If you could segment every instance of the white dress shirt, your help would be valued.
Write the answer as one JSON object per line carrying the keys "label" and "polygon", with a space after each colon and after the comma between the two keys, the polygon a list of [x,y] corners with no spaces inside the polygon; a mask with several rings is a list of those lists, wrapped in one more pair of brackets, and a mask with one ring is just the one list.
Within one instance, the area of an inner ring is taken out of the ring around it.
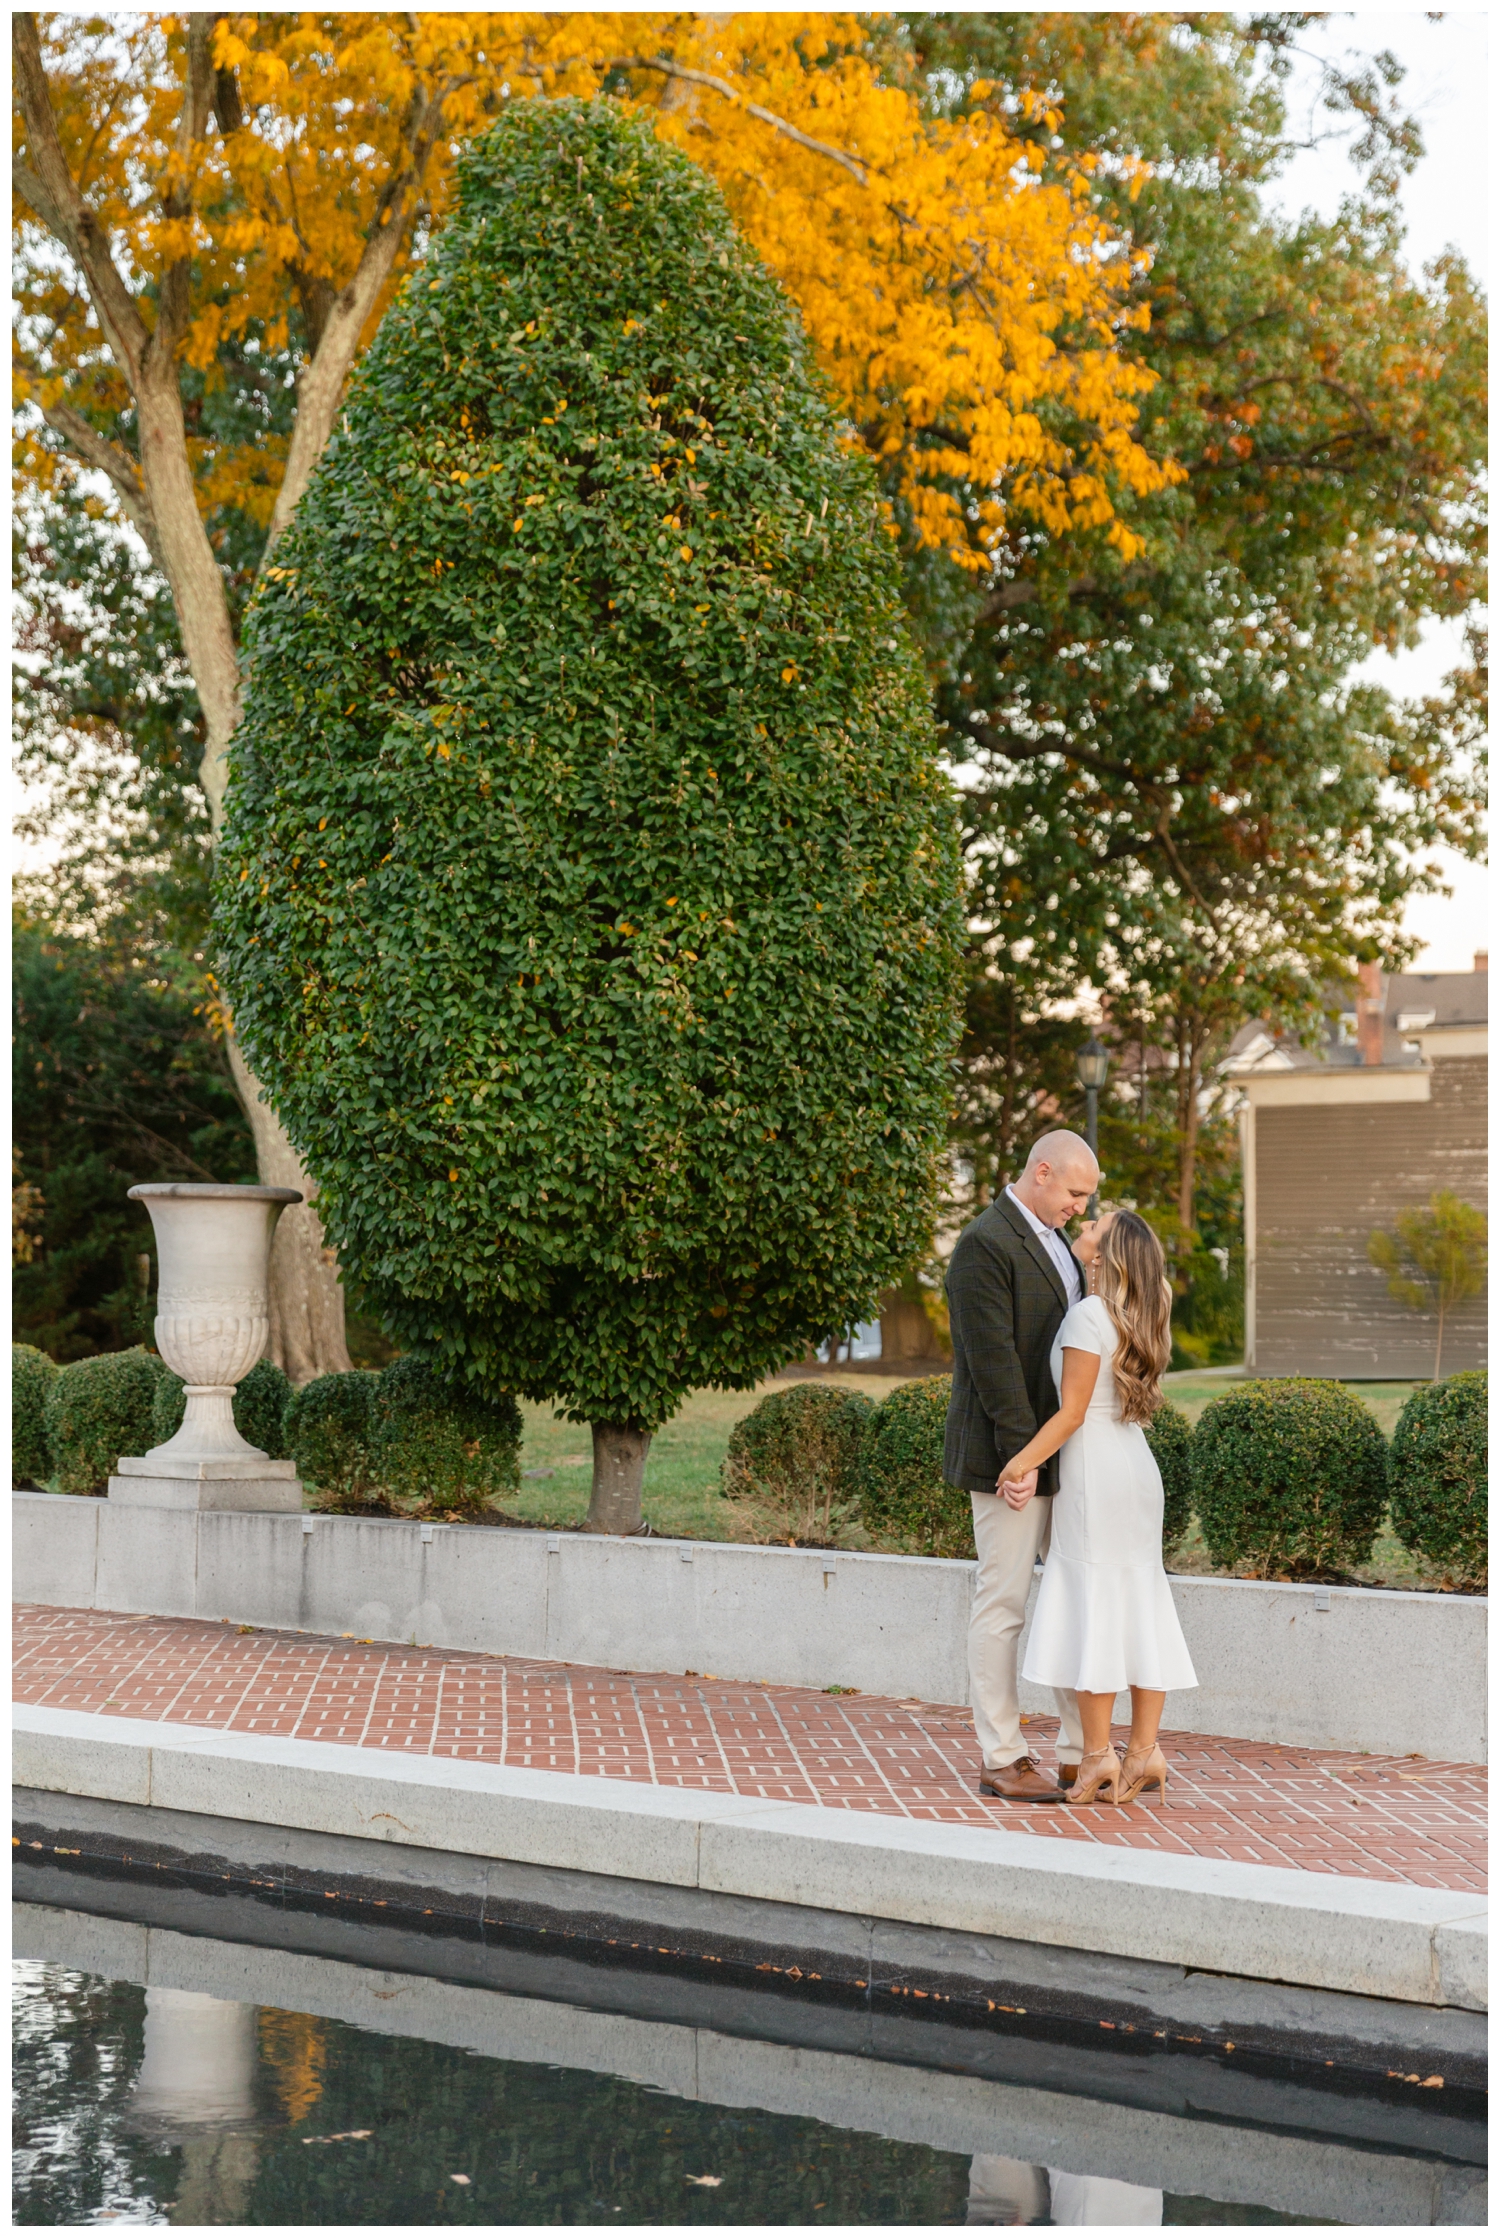
{"label": "white dress shirt", "polygon": [[1059,1230],[1047,1227],[1007,1184],[1005,1194],[1021,1213],[1049,1255],[1064,1283],[1069,1307],[1076,1305],[1083,1296],[1083,1284],[1080,1270]]}

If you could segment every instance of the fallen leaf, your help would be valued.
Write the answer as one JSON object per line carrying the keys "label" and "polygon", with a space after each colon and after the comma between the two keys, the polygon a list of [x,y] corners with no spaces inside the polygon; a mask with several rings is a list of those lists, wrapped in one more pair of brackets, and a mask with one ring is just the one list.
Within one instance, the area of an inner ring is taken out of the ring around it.
{"label": "fallen leaf", "polygon": [[685,2180],[691,2184],[704,2188],[716,2188],[722,2185],[724,2179],[720,2176],[709,2174],[695,2176],[691,2175],[685,2176]]}

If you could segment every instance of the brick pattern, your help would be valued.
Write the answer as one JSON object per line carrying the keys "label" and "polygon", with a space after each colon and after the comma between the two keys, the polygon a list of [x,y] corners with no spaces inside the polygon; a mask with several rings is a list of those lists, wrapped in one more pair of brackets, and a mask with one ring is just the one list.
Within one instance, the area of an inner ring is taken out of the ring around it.
{"label": "brick pattern", "polygon": [[[977,1749],[968,1712],[916,1702],[720,1680],[705,1674],[649,1674],[178,1620],[37,1607],[18,1607],[14,1695],[28,1704],[686,1787],[938,1821],[1001,1826],[1054,1838],[1258,1863],[1447,1889],[1484,1891],[1485,1773],[1479,1766],[1309,1750],[1216,1737],[1163,1734],[1170,1773],[1166,1807],[1147,1799],[1126,1808],[1014,1807],[979,1795]],[[1049,1769],[1056,1721],[1034,1717],[1027,1732]]]}

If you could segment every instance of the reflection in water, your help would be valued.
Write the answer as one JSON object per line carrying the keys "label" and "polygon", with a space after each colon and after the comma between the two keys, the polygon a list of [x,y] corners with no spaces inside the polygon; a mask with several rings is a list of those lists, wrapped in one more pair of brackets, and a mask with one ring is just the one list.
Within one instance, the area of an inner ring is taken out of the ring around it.
{"label": "reflection in water", "polygon": [[1307,2222],[1311,2218],[1243,2204],[1232,2208],[995,2154],[968,2155],[798,2114],[683,2095],[584,2067],[469,2052],[446,2044],[169,1989],[113,1982],[48,1963],[16,1963],[16,2223],[52,2227],[120,2221],[207,2227],[662,2225],[1095,2225]]}
{"label": "reflection in water", "polygon": [[188,2129],[231,2129],[255,2124],[256,2008],[193,1992],[153,1986],[145,1991],[144,2053],[130,2102],[132,2120],[143,2129],[172,2134]]}
{"label": "reflection in water", "polygon": [[1055,2225],[1113,2227],[1160,2226],[1163,2221],[1163,2192],[1110,2178],[1049,2170],[1052,2221]]}
{"label": "reflection in water", "polygon": [[1044,2167],[999,2155],[977,2154],[971,2159],[966,2224],[1013,2227],[1036,2225],[1114,2227],[1161,2226],[1164,2218],[1164,2193],[1107,2177],[1078,2174]]}
{"label": "reflection in water", "polygon": [[255,2007],[192,1992],[154,1986],[145,1992],[144,2051],[125,2117],[131,2129],[181,2149],[181,2172],[171,2219],[185,2226],[242,2223],[258,2169],[256,2141],[258,2046]]}
{"label": "reflection in water", "polygon": [[966,2223],[971,2225],[1022,2226],[1046,2223],[1050,2218],[1050,2196],[1047,2169],[1002,2155],[977,2153],[971,2160]]}

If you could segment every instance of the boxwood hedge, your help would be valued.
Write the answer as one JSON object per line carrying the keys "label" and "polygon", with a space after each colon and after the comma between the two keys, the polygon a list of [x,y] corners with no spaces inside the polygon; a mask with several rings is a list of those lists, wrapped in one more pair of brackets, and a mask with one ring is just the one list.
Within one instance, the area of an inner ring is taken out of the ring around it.
{"label": "boxwood hedge", "polygon": [[1190,1442],[1193,1500],[1212,1560],[1222,1568],[1248,1561],[1264,1575],[1337,1576],[1368,1559],[1385,1510],[1389,1473],[1387,1444],[1370,1410],[1338,1382],[1310,1379],[1251,1381],[1209,1403],[1199,1418]]}
{"label": "boxwood hedge", "polygon": [[480,1508],[494,1495],[518,1489],[522,1420],[518,1406],[508,1393],[491,1402],[456,1383],[450,1371],[429,1360],[408,1354],[392,1362],[381,1374],[371,1395],[370,1458],[372,1473],[381,1491],[398,1502],[434,1512]]}
{"label": "boxwood hedge", "polygon": [[294,1391],[283,1418],[283,1439],[300,1477],[315,1488],[324,1507],[357,1507],[369,1503],[374,1489],[371,1458],[371,1405],[378,1378],[374,1373],[356,1370],[319,1377]]}
{"label": "boxwood hedge", "polygon": [[159,1356],[138,1348],[93,1356],[62,1366],[48,1389],[44,1409],[44,1429],[57,1491],[72,1494],[103,1494],[121,1455],[143,1455],[153,1443],[152,1412],[157,1385],[166,1371]]}
{"label": "boxwood hedge", "polygon": [[1457,1373],[1444,1382],[1416,1390],[1404,1405],[1392,1439],[1391,1521],[1399,1540],[1425,1560],[1447,1571],[1457,1584],[1483,1587],[1487,1581],[1487,1371]]}
{"label": "boxwood hedge", "polygon": [[12,1485],[44,1487],[51,1473],[45,1426],[45,1404],[49,1389],[60,1371],[49,1355],[27,1344],[12,1344]]}
{"label": "boxwood hedge", "polygon": [[898,1385],[875,1408],[861,1447],[859,1477],[861,1518],[878,1544],[914,1554],[972,1558],[974,1550],[971,1495],[944,1483],[942,1472],[944,1430],[952,1378],[945,1373]]}
{"label": "boxwood hedge", "polygon": [[517,101],[459,155],[455,213],[386,316],[248,616],[246,688],[217,884],[223,962],[244,1047],[314,1174],[328,1237],[392,1333],[487,1389],[558,1399],[574,1419],[653,1430],[693,1387],[742,1388],[852,1319],[928,1244],[951,1091],[960,888],[956,817],[871,464],[844,439],[792,307],[738,235],[707,174],[607,101]]}
{"label": "boxwood hedge", "polygon": [[840,1387],[802,1381],[768,1394],[731,1432],[720,1478],[727,1498],[753,1506],[765,1534],[799,1543],[833,1543],[857,1517],[858,1463],[861,1437],[873,1410],[869,1397]]}
{"label": "boxwood hedge", "polygon": [[1168,1553],[1186,1537],[1192,1521],[1191,1425],[1185,1414],[1168,1400],[1162,1403],[1145,1433],[1161,1474],[1164,1492],[1163,1553]]}

